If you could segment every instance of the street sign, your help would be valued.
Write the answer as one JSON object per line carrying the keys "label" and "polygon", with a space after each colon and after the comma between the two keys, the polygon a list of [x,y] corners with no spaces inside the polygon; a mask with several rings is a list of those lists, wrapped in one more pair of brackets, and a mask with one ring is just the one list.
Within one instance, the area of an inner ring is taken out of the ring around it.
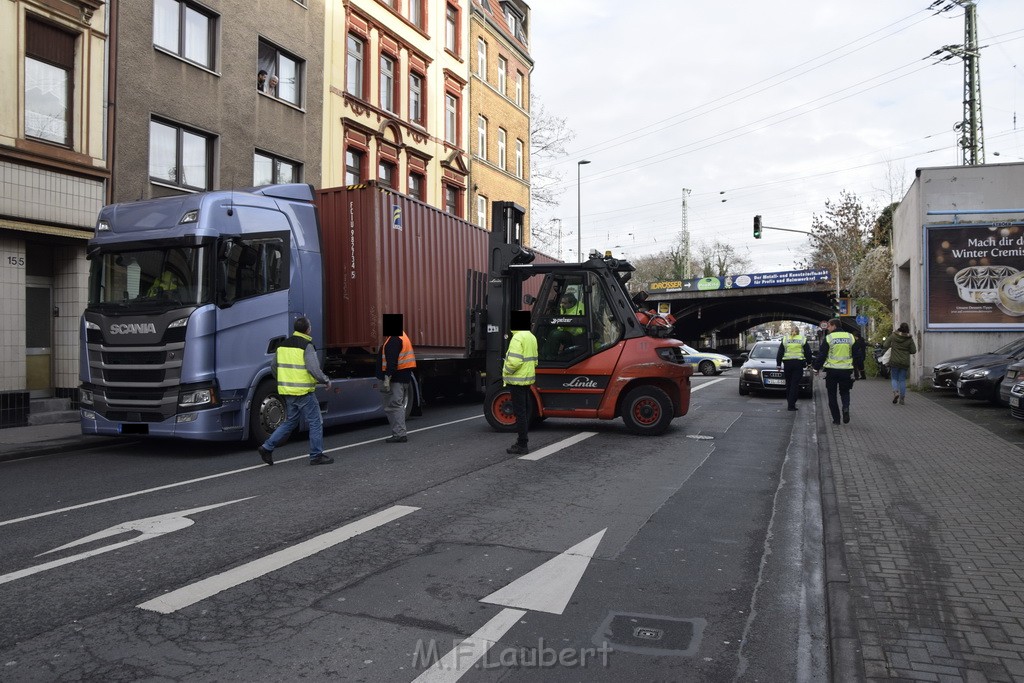
{"label": "street sign", "polygon": [[868,320],[867,316],[863,315],[857,315],[856,320],[857,324],[861,326],[867,325],[868,321]]}

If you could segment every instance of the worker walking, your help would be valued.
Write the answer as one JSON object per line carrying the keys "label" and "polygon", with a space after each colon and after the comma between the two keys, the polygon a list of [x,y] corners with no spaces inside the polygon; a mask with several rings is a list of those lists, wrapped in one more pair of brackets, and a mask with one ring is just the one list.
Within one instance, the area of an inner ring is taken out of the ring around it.
{"label": "worker walking", "polygon": [[814,363],[816,373],[824,368],[828,402],[833,424],[840,425],[840,408],[837,391],[842,404],[842,422],[850,423],[850,390],[853,384],[853,371],[852,348],[854,341],[853,335],[840,329],[841,323],[837,317],[827,322],[828,330]]}
{"label": "worker walking", "polygon": [[380,389],[384,410],[393,434],[384,441],[388,443],[404,443],[408,442],[406,426],[406,405],[412,398],[409,392],[416,363],[414,350],[409,337],[405,334],[402,314],[384,314],[382,330],[386,337],[381,347],[377,373],[377,378],[381,380]]}
{"label": "worker walking", "polygon": [[787,411],[797,411],[796,403],[799,395],[801,381],[806,365],[812,361],[810,346],[806,338],[800,334],[797,326],[793,324],[788,335],[783,338],[778,351],[776,360],[779,367],[783,369],[786,385]]}
{"label": "worker walking", "polygon": [[279,345],[272,364],[272,368],[277,380],[278,392],[285,400],[287,410],[285,420],[257,450],[266,465],[273,465],[273,450],[298,427],[301,417],[305,419],[309,429],[310,453],[309,465],[331,464],[335,460],[323,453],[323,424],[318,400],[315,395],[316,385],[329,385],[330,380],[321,370],[315,348],[312,342],[310,321],[305,317],[295,319],[293,335]]}
{"label": "worker walking", "polygon": [[513,332],[505,358],[503,369],[503,385],[508,387],[511,395],[513,410],[516,419],[517,441],[507,449],[507,453],[517,455],[529,454],[528,441],[528,431],[531,401],[531,387],[535,382],[538,357],[538,347],[537,340],[530,330],[530,312],[518,310],[511,313],[510,328]]}

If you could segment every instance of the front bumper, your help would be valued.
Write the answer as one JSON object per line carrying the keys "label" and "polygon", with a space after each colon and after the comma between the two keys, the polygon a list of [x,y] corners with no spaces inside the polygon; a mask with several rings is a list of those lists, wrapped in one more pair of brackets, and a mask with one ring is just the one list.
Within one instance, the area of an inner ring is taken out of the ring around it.
{"label": "front bumper", "polygon": [[956,384],[957,394],[963,398],[979,400],[991,400],[995,395],[996,383],[991,379],[986,378],[982,379],[959,379]]}

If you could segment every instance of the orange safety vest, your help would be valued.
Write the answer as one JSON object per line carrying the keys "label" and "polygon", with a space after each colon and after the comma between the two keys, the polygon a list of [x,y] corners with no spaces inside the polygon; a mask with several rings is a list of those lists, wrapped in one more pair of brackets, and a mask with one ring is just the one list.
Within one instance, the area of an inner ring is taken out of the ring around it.
{"label": "orange safety vest", "polygon": [[[416,363],[415,356],[411,342],[404,332],[400,337],[403,344],[398,357],[397,370],[411,369],[416,367]],[[386,355],[383,350],[392,337],[386,337],[381,348],[381,368],[384,373],[388,372]]]}

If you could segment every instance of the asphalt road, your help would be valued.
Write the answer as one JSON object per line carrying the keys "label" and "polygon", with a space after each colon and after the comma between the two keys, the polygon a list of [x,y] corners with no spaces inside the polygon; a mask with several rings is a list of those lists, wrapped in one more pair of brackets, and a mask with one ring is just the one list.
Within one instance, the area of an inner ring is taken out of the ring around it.
{"label": "asphalt road", "polygon": [[264,467],[254,452],[241,446],[149,442],[0,463],[0,680],[343,680],[347,681],[490,680],[826,680],[828,662],[821,566],[821,525],[812,403],[802,400],[800,413],[786,412],[784,399],[737,395],[735,370],[719,378],[696,378],[691,411],[662,437],[634,438],[620,423],[550,420],[531,435],[532,461],[504,453],[515,437],[490,431],[476,403],[448,403],[411,422],[408,444],[385,444],[386,425],[376,423],[328,432],[325,443],[336,464],[310,468],[301,438],[276,450],[277,465]]}

